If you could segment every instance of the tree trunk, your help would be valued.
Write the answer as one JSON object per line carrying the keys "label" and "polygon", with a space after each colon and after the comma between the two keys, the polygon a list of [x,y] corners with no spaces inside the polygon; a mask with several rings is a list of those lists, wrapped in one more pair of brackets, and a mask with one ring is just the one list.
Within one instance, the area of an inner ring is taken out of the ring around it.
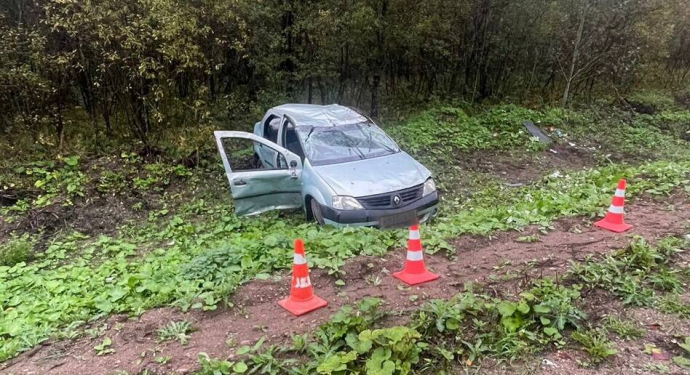
{"label": "tree trunk", "polygon": [[575,73],[579,55],[580,51],[580,46],[582,38],[586,16],[586,5],[583,5],[580,14],[580,22],[578,28],[573,54],[570,67],[568,76],[566,78],[566,88],[565,88],[562,100],[562,107],[565,108],[567,107],[569,100],[570,91],[572,83]]}
{"label": "tree trunk", "polygon": [[380,78],[381,78],[379,74],[375,74],[372,81],[371,100],[370,116],[376,119],[379,115],[378,98],[379,89],[380,85]]}
{"label": "tree trunk", "polygon": [[384,24],[384,20],[387,13],[388,5],[388,0],[382,0],[380,10],[378,16],[379,21],[376,33],[377,45],[378,43],[376,56],[374,64],[374,73],[372,78],[370,115],[375,118],[379,116],[379,93],[381,78],[384,72],[385,35]]}
{"label": "tree trunk", "polygon": [[307,78],[308,92],[308,104],[312,104],[313,100],[312,92],[313,82],[312,82],[313,80],[311,76]]}

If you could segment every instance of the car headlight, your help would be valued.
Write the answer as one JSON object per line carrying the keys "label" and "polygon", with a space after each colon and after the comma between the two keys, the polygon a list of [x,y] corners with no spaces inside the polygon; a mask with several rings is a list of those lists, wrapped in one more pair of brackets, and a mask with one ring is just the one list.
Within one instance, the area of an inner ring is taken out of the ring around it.
{"label": "car headlight", "polygon": [[343,210],[358,210],[364,208],[355,198],[348,196],[333,196],[333,205],[332,203],[334,209]]}
{"label": "car headlight", "polygon": [[423,196],[426,196],[436,191],[436,186],[434,181],[432,178],[428,178],[424,184],[423,189]]}

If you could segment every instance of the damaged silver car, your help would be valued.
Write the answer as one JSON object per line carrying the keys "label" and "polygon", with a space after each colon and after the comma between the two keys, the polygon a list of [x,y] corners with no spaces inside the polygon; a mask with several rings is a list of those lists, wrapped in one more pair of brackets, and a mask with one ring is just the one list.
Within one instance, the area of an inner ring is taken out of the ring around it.
{"label": "damaged silver car", "polygon": [[308,219],[323,224],[338,226],[356,226],[399,227],[426,221],[436,215],[439,199],[436,187],[429,170],[406,153],[369,118],[349,108],[338,105],[319,105],[287,104],[270,109],[261,121],[255,124],[254,134],[235,131],[216,131],[215,136],[231,189],[236,213],[240,215],[250,215],[276,209],[304,209]]}

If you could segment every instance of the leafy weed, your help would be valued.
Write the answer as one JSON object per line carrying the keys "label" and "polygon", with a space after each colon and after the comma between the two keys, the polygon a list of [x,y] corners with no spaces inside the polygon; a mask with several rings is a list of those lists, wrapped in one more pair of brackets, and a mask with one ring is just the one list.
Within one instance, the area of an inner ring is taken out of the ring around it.
{"label": "leafy weed", "polygon": [[157,330],[158,340],[161,342],[171,340],[175,340],[179,342],[183,345],[187,344],[190,338],[190,335],[188,335],[192,329],[191,323],[187,321],[178,321],[180,322],[171,321],[166,325]]}
{"label": "leafy weed", "polygon": [[617,354],[617,351],[614,344],[609,341],[604,331],[596,329],[591,329],[589,330],[572,332],[571,338],[582,345],[584,349],[589,355],[591,363],[598,364]]}
{"label": "leafy weed", "polygon": [[97,356],[102,356],[113,353],[116,351],[110,346],[112,345],[112,341],[109,337],[105,337],[101,343],[93,347],[96,352]]}
{"label": "leafy weed", "polygon": [[617,317],[610,316],[605,319],[604,329],[614,332],[618,336],[623,339],[628,340],[643,337],[645,333],[645,331],[637,326],[634,322],[630,321],[623,320]]}

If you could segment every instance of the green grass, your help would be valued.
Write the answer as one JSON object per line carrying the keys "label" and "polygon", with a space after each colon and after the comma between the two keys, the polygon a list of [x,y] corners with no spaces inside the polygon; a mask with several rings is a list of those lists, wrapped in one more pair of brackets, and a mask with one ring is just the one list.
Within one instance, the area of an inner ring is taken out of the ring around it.
{"label": "green grass", "polygon": [[386,129],[392,137],[396,139],[404,149],[424,158],[432,157],[438,160],[447,161],[452,160],[455,152],[490,149],[495,150],[507,150],[521,148],[534,151],[540,151],[544,149],[539,143],[534,141],[523,125],[524,121],[530,120],[543,125],[559,125],[563,123],[563,113],[558,110],[535,111],[512,105],[494,106],[469,116],[463,109],[455,107],[440,107],[427,110],[396,126],[391,126]]}
{"label": "green grass", "polygon": [[676,315],[680,317],[685,319],[690,318],[690,304],[684,303],[680,297],[676,294],[668,294],[658,299],[656,304],[659,310],[664,313],[669,314]]}
{"label": "green grass", "polygon": [[615,317],[607,317],[604,325],[605,329],[614,333],[619,337],[623,339],[633,339],[643,337],[645,332],[644,330],[638,327],[635,323],[631,321],[625,320]]}
{"label": "green grass", "polygon": [[[690,130],[690,112],[673,107],[662,106],[664,110],[654,115],[634,114],[613,108],[609,104],[599,107],[595,106],[578,110],[565,110],[557,108],[529,109],[513,105],[501,105],[475,109],[469,107],[443,106],[434,107],[386,127],[387,132],[406,150],[438,172],[443,172],[459,158],[471,155],[472,151],[480,150],[530,152],[534,155],[545,149],[544,145],[534,140],[523,126],[524,121],[532,121],[539,126],[557,142],[565,145],[572,142],[581,148],[587,145],[596,145],[583,152],[593,153],[605,159],[612,153],[624,158],[649,159],[650,155],[671,160],[689,160],[690,156],[686,139]],[[547,128],[559,129],[551,134]]]}
{"label": "green grass", "polygon": [[666,275],[674,275],[675,271],[670,272],[668,268],[671,257],[674,253],[684,251],[688,244],[677,238],[669,238],[661,242],[655,247],[649,246],[643,239],[637,238],[629,247],[614,254],[608,255],[601,259],[590,256],[583,262],[573,262],[573,268],[574,272],[580,280],[588,285],[602,288],[620,297],[625,305],[642,306],[650,306],[654,304],[658,292],[668,291],[666,285],[655,282]]}
{"label": "green grass", "polygon": [[673,96],[667,93],[655,91],[651,91],[647,90],[633,93],[628,95],[627,99],[631,102],[636,104],[640,104],[648,106],[657,111],[662,110],[676,109],[676,104]]}
{"label": "green grass", "polygon": [[598,329],[590,329],[592,330],[579,331],[573,332],[571,338],[581,344],[583,348],[589,355],[590,360],[592,364],[598,364],[617,354],[618,353],[613,343],[609,341],[605,331]]}

